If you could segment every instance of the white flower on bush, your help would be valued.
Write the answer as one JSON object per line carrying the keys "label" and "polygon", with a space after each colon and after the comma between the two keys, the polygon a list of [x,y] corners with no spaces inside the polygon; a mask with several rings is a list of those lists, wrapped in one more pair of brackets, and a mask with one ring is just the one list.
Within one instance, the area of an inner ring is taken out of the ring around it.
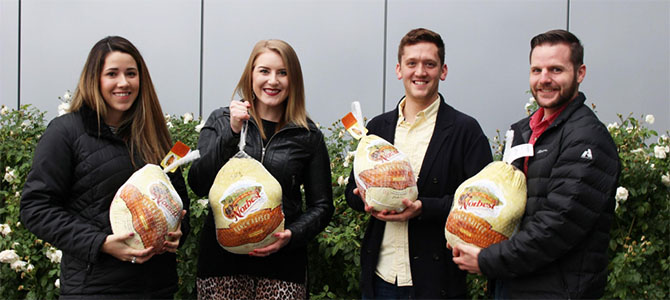
{"label": "white flower on bush", "polygon": [[670,172],[661,176],[661,181],[666,187],[670,187]]}
{"label": "white flower on bush", "polygon": [[0,224],[0,233],[4,236],[6,236],[12,232],[12,231],[9,225],[7,224]]}
{"label": "white flower on bush", "polygon": [[617,188],[615,198],[616,201],[625,202],[627,199],[629,195],[629,194],[628,190],[624,187],[621,186]]}
{"label": "white flower on bush", "polygon": [[197,200],[197,203],[204,207],[207,207],[209,205],[209,201],[206,199],[201,199]]}
{"label": "white flower on bush", "polygon": [[668,137],[666,135],[662,135],[658,137],[657,143],[660,144],[664,143],[668,141]]}
{"label": "white flower on bush", "polygon": [[34,266],[33,264],[29,264],[25,267],[25,271],[30,272],[34,270]]}
{"label": "white flower on bush", "polygon": [[194,119],[192,118],[194,118],[192,113],[186,113],[182,116],[184,121],[184,124],[186,124],[191,121]]}
{"label": "white flower on bush", "polygon": [[666,157],[666,149],[664,149],[668,146],[664,147],[660,146],[655,146],[654,149],[654,154],[656,158],[661,159],[665,159]]}
{"label": "white flower on bush", "polygon": [[612,123],[611,123],[607,125],[607,129],[610,131],[614,130],[619,128],[619,124],[616,122]]}
{"label": "white flower on bush", "polygon": [[198,132],[202,131],[201,130],[204,126],[206,121],[204,120],[205,119],[201,120],[200,124],[195,127],[195,131]]}
{"label": "white flower on bush", "polygon": [[172,117],[168,114],[165,114],[164,117],[166,121],[169,121],[171,118]]}
{"label": "white flower on bush", "polygon": [[50,247],[45,254],[47,258],[49,258],[52,263],[60,263],[61,261],[62,255],[62,251],[55,248],[54,247]]}
{"label": "white flower on bush", "polygon": [[25,120],[21,123],[22,131],[24,131],[31,125],[29,120]]}
{"label": "white flower on bush", "polygon": [[62,102],[62,103],[58,105],[58,115],[61,116],[65,114],[69,111],[70,107],[70,102]]}
{"label": "white flower on bush", "polygon": [[167,121],[166,124],[168,128],[172,128],[175,126],[169,121]]}
{"label": "white flower on bush", "polygon": [[648,114],[647,116],[646,114],[645,121],[649,124],[653,124],[655,122],[655,118],[652,114]]}
{"label": "white flower on bush", "polygon": [[343,176],[339,176],[337,180],[338,185],[341,186],[345,185],[346,183],[346,182]]}
{"label": "white flower on bush", "polygon": [[3,263],[8,263],[10,264],[20,259],[21,258],[17,255],[15,250],[4,250],[0,252],[0,262]]}
{"label": "white flower on bush", "polygon": [[72,99],[72,95],[70,91],[68,89],[61,98],[60,96],[60,99],[65,102],[70,102]]}
{"label": "white flower on bush", "polygon": [[4,180],[8,182],[10,182],[16,179],[15,170],[7,166],[5,170]]}
{"label": "white flower on bush", "polygon": [[58,278],[54,283],[54,285],[56,288],[60,288],[60,281]]}
{"label": "white flower on bush", "polygon": [[12,269],[17,272],[25,270],[28,263],[24,261],[20,260],[16,260],[10,264],[11,269]]}
{"label": "white flower on bush", "polygon": [[0,110],[0,115],[6,115],[9,111],[8,107],[4,105],[2,105],[2,108]]}
{"label": "white flower on bush", "polygon": [[356,153],[355,151],[351,151],[347,153],[346,160],[348,161],[352,161]]}
{"label": "white flower on bush", "polygon": [[642,148],[638,148],[630,151],[632,152],[630,153],[644,153],[644,149]]}

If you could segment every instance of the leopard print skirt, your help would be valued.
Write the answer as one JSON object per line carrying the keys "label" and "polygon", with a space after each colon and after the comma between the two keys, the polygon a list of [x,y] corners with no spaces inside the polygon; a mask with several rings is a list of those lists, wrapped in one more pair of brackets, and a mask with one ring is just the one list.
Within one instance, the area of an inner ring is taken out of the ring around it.
{"label": "leopard print skirt", "polygon": [[232,276],[211,277],[203,278],[197,278],[197,297],[199,300],[210,299],[287,299],[306,299],[307,297],[305,285],[296,283],[267,278],[244,275],[236,275]]}

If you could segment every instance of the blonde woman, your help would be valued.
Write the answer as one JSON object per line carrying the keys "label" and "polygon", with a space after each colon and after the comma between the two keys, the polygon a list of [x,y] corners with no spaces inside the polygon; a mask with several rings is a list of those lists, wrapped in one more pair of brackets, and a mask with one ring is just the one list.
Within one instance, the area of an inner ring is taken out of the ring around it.
{"label": "blonde woman", "polygon": [[[32,167],[25,184],[21,201],[21,219],[24,225],[38,237],[64,251],[61,263],[60,299],[99,298],[119,299],[126,298],[172,298],[177,289],[176,250],[188,230],[188,220],[182,220],[180,229],[168,234],[168,239],[160,249],[151,248],[143,250],[132,249],[123,242],[133,234],[112,234],[109,218],[109,208],[114,195],[123,183],[137,170],[148,163],[158,164],[171,148],[171,139],[146,65],[141,55],[132,43],[121,37],[115,36],[102,39],[93,46],[83,69],[69,113],[54,119],[43,134],[36,149]],[[189,202],[184,180],[179,171],[169,175],[184,204],[184,208],[188,210]]]}
{"label": "blonde woman", "polygon": [[[189,184],[195,193],[203,197],[207,195],[220,168],[237,152],[241,129],[246,120],[248,124],[245,152],[262,163],[265,167],[281,184],[283,193],[282,204],[285,220],[285,230],[275,234],[277,241],[269,246],[254,250],[246,255],[238,255],[226,251],[217,243],[213,215],[210,211],[201,236],[197,286],[199,299],[303,299],[307,297],[306,284],[307,244],[312,238],[326,227],[334,211],[332,196],[330,161],[322,133],[307,116],[301,67],[297,55],[290,45],[280,40],[262,40],[254,46],[243,73],[233,94],[243,98],[244,102],[233,99],[228,107],[217,109],[211,114],[201,132],[198,145],[202,158],[193,164],[189,173]],[[304,185],[304,200],[299,190]]]}

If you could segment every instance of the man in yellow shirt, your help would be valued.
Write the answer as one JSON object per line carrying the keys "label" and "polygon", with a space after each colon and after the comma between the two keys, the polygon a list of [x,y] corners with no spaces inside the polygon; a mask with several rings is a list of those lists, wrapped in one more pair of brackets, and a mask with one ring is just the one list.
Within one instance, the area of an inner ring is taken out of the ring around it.
{"label": "man in yellow shirt", "polygon": [[420,28],[409,31],[402,39],[399,46],[396,73],[405,88],[405,95],[395,109],[373,118],[367,125],[370,134],[375,134],[392,143],[408,157],[416,177],[419,194],[416,202],[405,201],[407,208],[401,213],[373,210],[362,201],[352,175],[347,186],[346,197],[349,205],[356,210],[368,212],[372,215],[363,241],[361,255],[361,290],[364,299],[455,298],[466,298],[465,272],[459,270],[452,260],[451,253],[445,246],[444,228],[456,188],[465,180],[477,173],[492,160],[488,141],[476,120],[454,109],[446,103],[443,96],[438,92],[439,82],[446,79],[448,68],[444,61],[444,44],[440,35],[430,30]]}

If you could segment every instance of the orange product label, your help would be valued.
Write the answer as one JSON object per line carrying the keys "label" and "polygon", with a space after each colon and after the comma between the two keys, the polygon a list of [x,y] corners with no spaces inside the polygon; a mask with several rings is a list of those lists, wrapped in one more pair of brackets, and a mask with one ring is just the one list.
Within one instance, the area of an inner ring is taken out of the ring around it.
{"label": "orange product label", "polygon": [[[190,147],[178,140],[161,162],[161,167],[165,168],[175,161],[180,159],[188,154],[190,150]],[[174,169],[169,172],[173,172],[176,170]]]}

